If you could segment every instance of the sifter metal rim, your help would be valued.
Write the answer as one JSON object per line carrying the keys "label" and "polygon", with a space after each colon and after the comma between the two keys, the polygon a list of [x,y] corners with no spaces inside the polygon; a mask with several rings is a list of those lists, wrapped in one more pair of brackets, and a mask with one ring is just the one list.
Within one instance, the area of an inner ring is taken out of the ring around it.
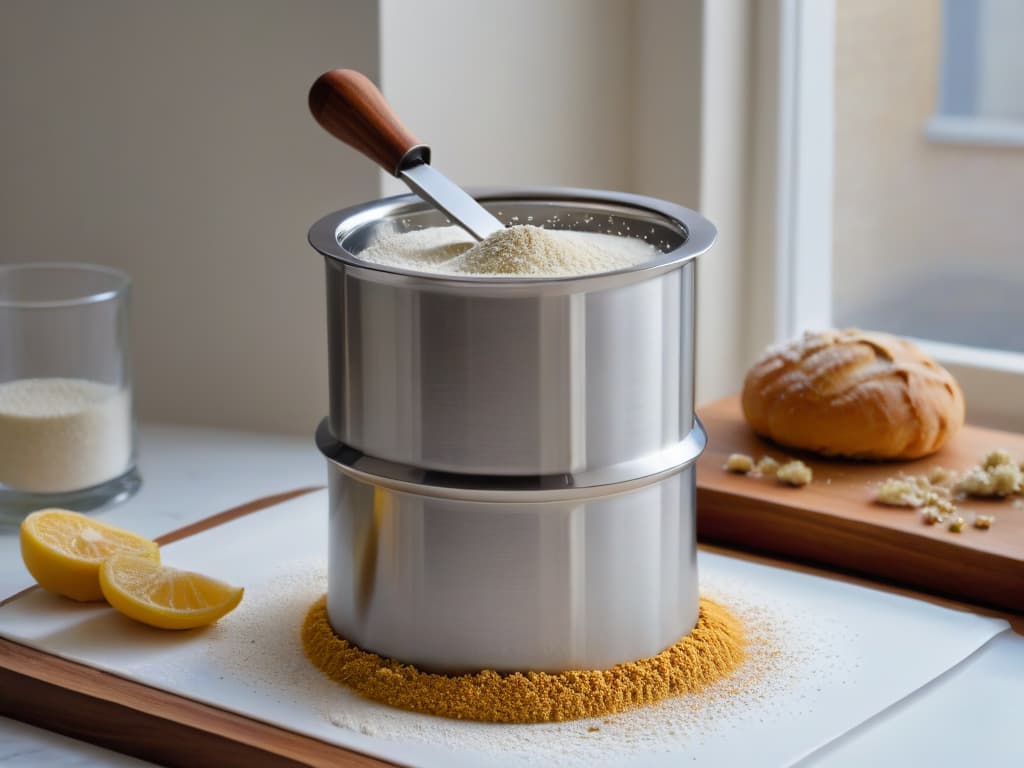
{"label": "sifter metal rim", "polygon": [[693,428],[683,440],[657,453],[584,473],[535,476],[491,476],[440,472],[374,458],[337,440],[331,432],[326,418],[322,420],[316,432],[317,446],[328,462],[342,472],[364,482],[398,491],[437,498],[499,503],[561,502],[609,496],[627,492],[657,482],[694,464],[703,452],[707,442],[707,436],[700,419],[695,416]]}
{"label": "sifter metal rim", "polygon": [[661,224],[676,228],[684,237],[684,243],[659,257],[624,269],[604,273],[553,277],[499,277],[424,273],[363,261],[342,246],[340,241],[359,227],[387,217],[398,217],[434,209],[414,194],[403,194],[357,205],[328,214],[315,223],[309,230],[308,241],[313,248],[331,261],[357,271],[363,276],[388,282],[416,286],[438,286],[470,290],[500,286],[509,294],[565,289],[579,290],[623,284],[652,277],[692,261],[710,249],[717,237],[717,230],[709,220],[693,210],[657,198],[611,191],[564,187],[472,187],[465,190],[479,202],[486,204],[508,204],[522,202],[572,204],[608,213],[625,215],[641,213],[661,219]]}

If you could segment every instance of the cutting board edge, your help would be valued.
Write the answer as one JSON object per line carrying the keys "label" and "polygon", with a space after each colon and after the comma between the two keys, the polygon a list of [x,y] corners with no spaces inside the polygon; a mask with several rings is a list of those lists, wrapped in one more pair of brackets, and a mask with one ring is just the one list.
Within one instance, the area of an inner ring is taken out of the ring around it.
{"label": "cutting board edge", "polygon": [[[950,597],[1016,613],[1024,613],[1024,568],[1017,559],[961,547],[953,542],[944,542],[848,519],[830,517],[826,526],[815,512],[757,500],[739,498],[730,493],[701,486],[697,484],[697,533],[699,541],[734,546],[771,555],[797,559],[830,570],[840,569],[871,580],[891,580],[940,597]],[[912,567],[923,560],[954,558],[964,566],[958,575],[942,572],[927,579],[921,578],[922,569]],[[870,568],[865,567],[862,556],[848,545],[852,542],[869,542],[874,552]],[[1016,577],[1005,575],[1014,565],[1019,571]],[[992,566],[1004,565],[1003,571]]]}
{"label": "cutting board edge", "polygon": [[246,765],[272,768],[308,765],[377,768],[391,764],[284,729],[41,651],[5,638],[0,638],[0,711],[2,715],[133,756],[171,766],[214,767],[237,763],[241,757]]}

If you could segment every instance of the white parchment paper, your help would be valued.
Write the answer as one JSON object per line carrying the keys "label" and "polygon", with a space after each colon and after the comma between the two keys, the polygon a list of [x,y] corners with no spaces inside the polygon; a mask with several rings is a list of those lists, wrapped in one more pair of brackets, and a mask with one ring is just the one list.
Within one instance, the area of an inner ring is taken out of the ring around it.
{"label": "white parchment paper", "polygon": [[0,608],[1,636],[150,685],[391,761],[412,766],[564,765],[677,766],[682,763],[786,765],[809,755],[953,667],[1007,627],[1006,623],[848,584],[702,552],[699,561],[702,593],[730,606],[746,620],[754,637],[751,659],[736,675],[702,694],[611,717],[570,723],[513,726],[450,721],[396,710],[364,700],[324,678],[302,656],[298,629],[308,607],[325,589],[327,495],[319,491],[162,548],[164,563],[204,572],[247,587],[241,607],[213,627],[182,633],[161,632],[133,623],[101,605],[79,605],[38,591]]}

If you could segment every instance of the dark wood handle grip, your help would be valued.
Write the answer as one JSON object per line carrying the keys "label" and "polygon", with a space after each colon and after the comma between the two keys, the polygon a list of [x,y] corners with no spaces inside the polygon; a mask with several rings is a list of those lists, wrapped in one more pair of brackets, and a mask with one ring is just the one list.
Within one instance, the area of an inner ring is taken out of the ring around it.
{"label": "dark wood handle grip", "polygon": [[373,160],[392,175],[398,175],[399,170],[412,161],[429,162],[429,148],[424,145],[404,126],[373,82],[355,70],[337,69],[322,74],[311,87],[308,100],[311,113],[321,126],[337,138]]}

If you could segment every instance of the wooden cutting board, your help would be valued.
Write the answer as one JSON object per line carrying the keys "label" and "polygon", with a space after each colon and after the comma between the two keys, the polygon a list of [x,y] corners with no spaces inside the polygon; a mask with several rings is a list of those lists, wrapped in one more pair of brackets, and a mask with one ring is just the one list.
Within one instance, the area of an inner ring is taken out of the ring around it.
{"label": "wooden cutting board", "polygon": [[[782,556],[910,586],[928,592],[1024,613],[1024,509],[1014,506],[1011,500],[968,500],[962,503],[968,523],[959,535],[940,525],[925,526],[917,510],[884,506],[874,502],[875,487],[887,478],[900,474],[923,474],[936,465],[961,471],[975,465],[992,449],[1005,448],[1019,460],[1024,458],[1024,435],[967,426],[936,455],[911,462],[859,462],[827,459],[785,449],[757,437],[743,419],[738,395],[698,410],[708,436],[708,447],[698,463],[698,535],[700,539]],[[812,484],[802,488],[785,487],[771,478],[758,478],[725,472],[723,466],[729,453],[747,453],[756,459],[766,454],[779,459],[790,456],[804,460],[815,472]],[[997,521],[988,531],[970,527],[970,512],[995,515]]]}

